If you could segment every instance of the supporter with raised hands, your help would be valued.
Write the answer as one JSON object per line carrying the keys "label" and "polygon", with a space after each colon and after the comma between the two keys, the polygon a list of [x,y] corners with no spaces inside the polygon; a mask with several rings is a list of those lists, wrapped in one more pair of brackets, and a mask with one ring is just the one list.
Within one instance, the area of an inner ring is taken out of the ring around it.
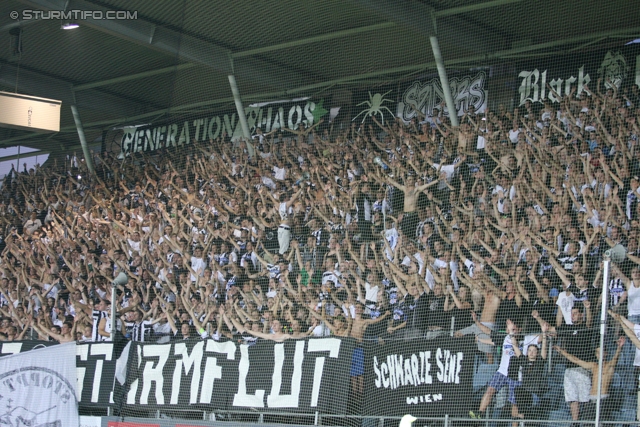
{"label": "supporter with raised hands", "polygon": [[[598,385],[599,379],[599,364],[597,359],[601,356],[599,346],[594,349],[596,360],[584,360],[572,354],[559,346],[553,346],[555,350],[573,364],[591,372],[591,388],[589,392],[589,401],[581,415],[581,419],[590,420],[595,419],[596,409],[596,400],[600,391],[601,401],[600,403],[601,419],[605,421],[610,419],[611,413],[619,408],[622,398],[618,393],[615,397],[610,394],[610,387],[615,369],[623,347],[626,341],[624,337],[619,337],[617,341],[616,353],[610,359],[603,361],[602,381],[600,389]],[[603,355],[606,357],[606,350]]]}
{"label": "supporter with raised hands", "polygon": [[[497,313],[500,306],[501,299],[495,292],[495,288],[491,282],[486,276],[482,270],[475,272],[473,277],[467,275],[465,272],[461,271],[459,276],[463,282],[471,287],[483,300],[483,304],[474,304],[479,307],[481,305],[482,310],[479,321],[483,326],[491,330],[495,330]],[[459,338],[465,335],[473,334],[479,339],[487,339],[484,329],[479,328],[476,324],[472,325],[458,330],[454,333],[454,337]],[[478,350],[486,354],[487,363],[493,364],[493,352],[492,347],[485,344],[478,339]]]}
{"label": "supporter with raised hands", "polygon": [[[537,311],[532,311],[532,317],[543,327],[547,327],[550,333],[557,333],[563,340],[563,344],[568,353],[583,361],[590,361],[593,357],[593,349],[591,344],[594,332],[591,327],[591,303],[587,299],[578,305],[574,305],[571,310],[571,323],[565,323],[557,327],[549,326],[547,322],[539,316]],[[581,365],[572,361],[568,367],[564,377],[565,395],[565,400],[569,403],[571,415],[574,422],[578,422],[580,411],[580,403],[589,402],[589,391],[591,387],[591,376]],[[586,314],[586,320],[582,310],[581,304]]]}
{"label": "supporter with raised hands", "polygon": [[468,412],[471,418],[485,418],[485,411],[489,406],[496,392],[500,391],[503,387],[508,386],[508,396],[507,400],[511,403],[511,416],[517,419],[519,414],[515,393],[516,389],[522,385],[518,375],[518,371],[519,365],[512,359],[521,357],[522,353],[519,340],[520,332],[519,324],[507,319],[505,333],[494,331],[481,323],[474,314],[473,319],[476,325],[487,337],[477,338],[479,344],[491,346],[496,346],[501,344],[501,360],[497,371],[493,376],[481,400],[479,408],[477,412],[472,411]]}

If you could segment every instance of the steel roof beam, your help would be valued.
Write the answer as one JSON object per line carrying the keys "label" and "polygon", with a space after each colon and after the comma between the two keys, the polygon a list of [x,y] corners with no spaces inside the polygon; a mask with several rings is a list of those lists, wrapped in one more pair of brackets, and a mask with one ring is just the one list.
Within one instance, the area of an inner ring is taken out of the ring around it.
{"label": "steel roof beam", "polygon": [[[366,26],[331,32],[289,42],[282,43],[241,51],[231,53],[231,57],[236,60],[241,58],[268,53],[280,50],[312,44],[339,38],[347,37],[367,32],[383,30],[397,26],[396,22],[390,21]],[[92,82],[75,86],[74,89],[77,91],[134,80],[194,67],[197,64],[191,63],[185,63],[175,66],[162,68],[100,81]],[[520,2],[524,0],[496,0],[483,3],[435,11],[432,13],[436,18],[447,17]],[[443,32],[450,32],[445,28]],[[443,37],[447,38],[446,33]],[[451,31],[457,31],[455,28]]]}
{"label": "steel roof beam", "polygon": [[[171,54],[189,61],[206,65],[223,72],[227,73],[231,72],[231,65],[229,61],[229,51],[223,48],[187,35],[183,35],[175,31],[164,28],[142,19],[119,20],[96,19],[92,18],[78,21],[92,28],[157,50],[161,52]],[[82,0],[18,0],[22,3],[37,9],[48,11],[82,10],[101,11],[105,13],[108,9],[93,3]]]}
{"label": "steel roof beam", "polygon": [[[334,39],[341,38],[372,31],[377,31],[397,26],[396,22],[390,21],[383,23],[332,32],[293,41],[230,53],[231,58],[237,59],[276,51]],[[98,87],[105,86],[177,71],[195,67],[197,64],[193,62],[188,62],[179,65],[132,74],[104,80],[77,85],[73,88],[76,92]],[[432,12],[435,17],[447,17],[520,2],[524,0],[496,0],[483,3],[441,10]],[[23,26],[39,22],[35,20],[30,21],[20,21],[3,26],[0,31],[19,26]],[[60,7],[63,1],[48,0],[37,2],[48,8]],[[450,32],[445,28],[444,33]],[[448,36],[444,34],[445,40]],[[26,2],[30,0],[20,0]]]}
{"label": "steel roof beam", "polygon": [[166,67],[133,74],[99,81],[76,85],[73,87],[76,92],[98,87],[110,85],[129,81],[139,79],[150,77],[167,73],[170,73],[195,67],[199,64],[189,62],[174,66]]}
{"label": "steel roof beam", "polygon": [[[257,81],[269,86],[282,88],[300,84],[301,79],[299,75],[269,62],[253,58],[245,58],[236,62],[235,71],[232,61],[231,51],[223,47],[155,24],[140,18],[133,20],[118,20],[92,19],[78,21],[91,28],[111,35],[187,61],[207,66],[226,75],[233,74],[237,76]],[[35,8],[50,11],[79,10],[108,11],[103,6],[83,0],[19,0],[20,2]]]}
{"label": "steel roof beam", "polygon": [[[511,56],[543,49],[548,49],[605,37],[615,37],[623,35],[640,33],[640,27],[629,28],[595,33],[533,45],[499,51],[489,55],[481,54],[452,59],[444,61],[446,66],[450,66],[473,63],[477,66],[487,65],[486,61],[496,59],[507,58]],[[297,87],[289,90],[256,94],[247,94],[242,97],[246,100],[253,99],[262,100],[305,92],[330,86],[353,83],[354,81],[388,75],[403,73],[412,73],[435,68],[435,61],[426,63],[415,64],[344,77],[324,82]],[[162,114],[166,114],[196,108],[232,102],[234,98],[230,97],[222,99],[203,101],[132,116],[122,116],[116,119],[99,121],[85,124],[85,128],[111,125],[119,123],[131,123],[136,120],[142,120]],[[16,142],[37,137],[43,135],[36,133],[27,134],[3,140],[0,139],[0,143]],[[61,132],[76,130],[75,126],[61,128]],[[544,55],[553,55],[553,52],[545,52]]]}
{"label": "steel roof beam", "polygon": [[521,2],[522,0],[495,0],[482,3],[474,4],[463,6],[446,9],[434,12],[437,18],[441,17],[450,16],[472,12],[489,8],[498,7]]}

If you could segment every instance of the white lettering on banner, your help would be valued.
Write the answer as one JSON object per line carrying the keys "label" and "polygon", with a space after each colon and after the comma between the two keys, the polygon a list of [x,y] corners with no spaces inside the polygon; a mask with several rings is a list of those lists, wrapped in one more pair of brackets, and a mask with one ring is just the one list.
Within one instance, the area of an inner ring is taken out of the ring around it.
{"label": "white lettering on banner", "polygon": [[[523,71],[519,73],[518,77],[522,79],[521,83],[519,87],[520,99],[519,105],[523,105],[527,99],[532,102],[541,102],[547,99],[547,70],[541,73],[537,68],[532,71]],[[578,69],[578,77],[571,76],[563,81],[563,79],[557,78],[550,81],[549,84],[559,96],[565,96],[571,93],[572,85],[577,82],[576,91],[577,97],[584,91],[584,87],[588,85],[591,81],[590,75],[584,73],[584,65]],[[548,99],[555,103],[560,101],[553,93],[550,93]]]}
{"label": "white lettering on banner", "polygon": [[[329,352],[329,357],[338,359],[341,342],[338,338],[326,338],[324,339],[309,339],[308,352]],[[311,407],[317,407],[319,398],[319,395],[325,361],[325,357],[318,357],[315,362],[314,373],[314,377],[312,389]]]}
{"label": "white lettering on banner", "polygon": [[[143,129],[136,127],[125,127],[123,136],[120,144],[123,153],[152,151],[164,148],[175,147],[190,144],[195,139],[202,141],[218,138],[224,134],[234,139],[242,137],[242,130],[236,113],[219,116],[207,117],[184,122],[180,125],[172,124]],[[317,104],[308,100],[304,105],[300,104],[295,104],[285,111],[284,107],[273,108],[251,107],[245,107],[245,113],[249,128],[252,132],[259,127],[266,133],[285,127],[296,130],[302,124],[308,127],[313,125],[326,112],[323,108],[321,102]]]}
{"label": "white lettering on banner", "polygon": [[422,403],[430,403],[440,401],[444,400],[443,399],[443,395],[441,394],[428,394],[419,396],[412,397],[408,397],[406,398],[406,402],[408,405]]}
{"label": "white lettering on banner", "polygon": [[[294,369],[291,381],[291,396],[280,395],[282,379],[282,368],[285,356],[283,344],[275,344],[274,349],[274,359],[275,363],[270,394],[267,398],[267,407],[294,408],[299,407],[299,396],[302,377],[302,366],[304,359],[305,341],[297,341],[293,360]],[[240,345],[241,357],[238,367],[239,371],[238,392],[234,395],[233,406],[264,407],[264,396],[265,390],[256,390],[255,395],[248,395],[246,389],[246,380],[250,365],[248,353],[248,346]],[[340,339],[329,338],[327,339],[309,339],[308,344],[308,352],[329,352],[329,357],[338,358],[341,343]],[[315,362],[314,375],[312,388],[311,407],[317,406],[325,359],[324,357],[318,357]]]}
{"label": "white lettering on banner", "polygon": [[201,373],[200,368],[203,355],[204,342],[198,342],[193,348],[190,356],[187,347],[185,343],[176,343],[174,349],[174,355],[181,357],[176,360],[172,383],[172,388],[170,404],[177,404],[181,387],[182,367],[184,364],[184,371],[185,375],[189,375],[192,367],[190,394],[189,404],[196,404],[199,390]]}
{"label": "white lettering on banner", "polygon": [[[130,385],[130,389],[127,395],[127,404],[135,404],[135,398],[138,388],[139,383],[139,379],[135,379]],[[142,361],[142,346],[136,346],[137,356],[137,368],[139,371]]]}
{"label": "white lettering on banner", "polygon": [[[433,383],[433,378],[430,374],[431,366],[430,360],[432,351],[424,351],[405,356],[401,354],[387,355],[386,361],[380,362],[377,356],[373,356],[373,369],[376,377],[374,383],[377,388],[387,388],[396,389],[403,386],[416,386]],[[435,353],[435,357],[438,370],[436,377],[439,382],[447,384],[452,383],[459,384],[464,354],[460,352],[453,352],[447,349],[438,348]]]}
{"label": "white lettering on banner", "polygon": [[112,359],[113,345],[110,343],[106,344],[92,344],[90,352],[91,356],[104,356],[104,359],[100,359],[96,361],[96,366],[94,372],[94,376],[93,387],[91,397],[91,403],[97,403],[99,399],[100,386],[102,382],[103,366],[104,360],[111,361]]}
{"label": "white lettering on banner", "polygon": [[[403,121],[407,122],[418,115],[418,111],[427,116],[431,116],[433,109],[441,104],[444,100],[444,95],[441,84],[439,79],[433,79],[426,83],[415,82],[405,90],[397,107],[397,114]],[[458,115],[463,115],[468,110],[469,106],[473,105],[477,113],[485,110],[488,96],[487,91],[484,87],[486,79],[485,72],[480,72],[475,77],[467,76],[460,78],[454,77],[449,80],[451,90],[456,110]],[[445,116],[450,114],[446,107],[444,111]]]}
{"label": "white lettering on banner", "polygon": [[[532,71],[521,71],[518,76],[522,80],[519,87],[520,99],[519,105],[523,105],[525,101],[537,102],[541,102],[547,99],[555,103],[560,102],[558,96],[563,97],[569,95],[574,87],[576,96],[580,96],[585,89],[584,89],[592,80],[589,73],[585,73],[585,66],[583,65],[578,70],[578,77],[572,76],[563,79],[558,77],[548,80],[548,70],[541,72],[536,68]],[[629,68],[623,53],[608,51],[605,55],[601,64],[597,71],[598,77],[604,84],[605,88],[610,88],[614,86],[619,89],[629,73]],[[547,95],[547,83],[556,93],[551,92]]]}
{"label": "white lettering on banner", "polygon": [[146,345],[142,347],[145,358],[152,357],[157,357],[158,361],[154,366],[154,361],[148,361],[145,363],[142,377],[143,381],[142,390],[139,403],[145,405],[149,403],[148,400],[149,394],[152,387],[152,383],[155,383],[155,398],[158,405],[164,404],[163,384],[164,385],[163,369],[169,357],[169,351],[172,346],[156,345]]}
{"label": "white lettering on banner", "polygon": [[271,392],[267,397],[267,406],[280,408],[289,407],[297,408],[299,404],[299,397],[302,378],[302,366],[304,358],[305,341],[297,341],[294,356],[294,366],[293,373],[291,377],[291,395],[280,395],[282,380],[282,372],[283,364],[285,359],[284,344],[276,344],[274,348],[274,358],[275,364],[272,379],[272,385]]}
{"label": "white lettering on banner", "polygon": [[[136,346],[139,377],[132,382],[127,397],[127,404],[156,405],[170,404],[175,405],[183,401],[182,394],[189,390],[189,404],[212,404],[215,380],[223,378],[223,368],[218,363],[218,358],[211,355],[217,353],[229,360],[234,360],[237,347],[233,342],[221,343],[211,340],[195,343],[192,348],[185,343],[177,343],[170,345],[158,345],[148,344]],[[285,350],[285,344],[280,343],[273,346],[273,357],[274,363],[269,394],[265,397],[266,390],[258,389],[249,394],[247,390],[247,380],[251,367],[249,345],[240,345],[240,358],[237,364],[238,376],[238,387],[233,399],[232,406],[243,407],[297,408],[300,404],[300,397],[305,357],[305,348],[308,353],[328,353],[328,357],[337,359],[340,353],[341,340],[334,338],[297,340],[291,353],[293,369],[291,374],[284,374],[284,368],[288,354]],[[310,407],[318,406],[319,397],[326,357],[318,354],[315,360]],[[176,363],[172,373],[165,373],[166,378],[171,374],[171,396],[167,400],[163,394],[164,382],[162,372],[169,360]],[[148,399],[153,387],[155,390],[155,401]],[[281,394],[283,387],[290,389],[290,394]],[[181,386],[187,378],[190,384],[189,388]],[[142,382],[142,390],[137,398],[139,383]],[[291,381],[290,387],[286,387],[285,381]]]}
{"label": "white lettering on banner", "polygon": [[191,143],[191,141],[189,129],[189,122],[185,121],[182,127],[182,130],[178,140],[177,143],[178,146]]}
{"label": "white lettering on banner", "polygon": [[449,350],[441,350],[439,347],[436,352],[436,362],[439,368],[437,375],[438,380],[444,383],[454,383],[459,384],[460,380],[459,375],[461,371],[461,363],[463,356],[463,352],[454,353]]}
{"label": "white lettering on banner", "polygon": [[[77,399],[80,401],[82,395],[84,382],[86,371],[86,367],[82,367],[76,366],[77,378],[77,386],[76,384]],[[81,361],[87,361],[89,350],[89,346],[83,345],[85,346],[76,346],[76,356],[79,356]]]}
{"label": "white lettering on banner", "polygon": [[238,367],[239,373],[238,392],[234,395],[233,406],[260,407],[264,407],[264,396],[265,390],[256,390],[255,395],[248,395],[246,389],[246,380],[250,365],[248,350],[248,346],[241,344],[240,349],[241,356]]}
{"label": "white lettering on banner", "polygon": [[[217,357],[207,357],[204,374],[204,378],[208,379],[203,384],[200,399],[200,403],[210,403],[212,398],[215,379],[222,379],[222,368],[217,365]],[[236,345],[232,341],[221,343],[211,340],[207,340],[206,352],[212,352],[226,354],[227,360],[235,360]]]}

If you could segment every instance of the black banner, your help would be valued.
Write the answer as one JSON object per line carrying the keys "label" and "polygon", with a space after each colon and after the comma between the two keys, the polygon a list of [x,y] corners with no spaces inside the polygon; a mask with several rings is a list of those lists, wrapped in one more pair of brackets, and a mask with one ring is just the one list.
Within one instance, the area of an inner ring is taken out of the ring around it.
{"label": "black banner", "polygon": [[[194,118],[190,117],[182,120],[177,119],[136,127],[125,127],[120,144],[121,153],[150,152],[165,148],[174,148],[191,144],[193,140],[206,141],[225,136],[232,139],[237,139],[243,136],[240,123],[235,110],[218,115]],[[314,100],[304,98],[302,99],[255,104],[245,107],[245,114],[250,132],[255,132],[257,128],[261,128],[264,133],[281,130],[284,138],[296,137],[293,133],[287,132],[282,129],[297,130],[302,123],[308,128],[323,120],[326,124],[329,120],[328,101],[327,99]]]}
{"label": "black banner", "polygon": [[18,341],[4,342],[0,344],[0,357],[25,352],[33,349],[37,349],[49,346],[59,344],[54,341],[39,341],[29,340],[27,341]]}
{"label": "black banner", "polygon": [[190,340],[166,344],[137,344],[130,349],[124,406],[123,410],[147,408],[196,406],[200,408],[236,410],[244,408],[272,409],[276,411],[320,411],[324,413],[345,413],[348,396],[349,374],[354,343],[351,339],[324,338],[320,339],[290,340],[280,343],[260,340],[253,346],[239,345],[231,341],[226,342]]}
{"label": "black banner", "polygon": [[394,341],[384,345],[374,344],[366,350],[364,414],[382,416],[401,416],[405,414],[411,414],[415,416],[443,416],[447,414],[454,416],[466,414],[471,408],[467,405],[471,402],[475,344],[469,339],[454,339],[446,337],[432,340],[413,340],[405,342]]}
{"label": "black banner", "polygon": [[[111,397],[114,381],[115,370],[114,347],[112,343],[106,342],[98,343],[77,343],[76,348],[76,362],[78,397],[79,405],[85,407],[89,406],[106,407],[113,403]],[[5,342],[0,345],[0,357],[24,352],[58,344],[54,341],[42,341],[29,340],[25,341]]]}
{"label": "black banner", "polygon": [[575,96],[580,96],[587,87],[595,94],[598,88],[597,81],[601,80],[600,90],[603,94],[607,88],[614,86],[618,90],[640,83],[640,69],[637,65],[640,59],[640,47],[636,44],[621,46],[617,49],[564,56],[560,61],[557,56],[546,60],[518,63],[518,89],[519,99],[516,105],[522,105],[527,101],[534,103],[540,103],[547,99],[553,103],[559,103],[558,95],[564,97],[575,91]]}

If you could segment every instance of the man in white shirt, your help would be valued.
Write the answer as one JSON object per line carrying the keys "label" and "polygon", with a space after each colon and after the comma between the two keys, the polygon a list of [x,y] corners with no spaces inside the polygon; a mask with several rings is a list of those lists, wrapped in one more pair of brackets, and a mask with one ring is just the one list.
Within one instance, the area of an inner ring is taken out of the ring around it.
{"label": "man in white shirt", "polygon": [[627,194],[626,205],[626,214],[628,219],[631,220],[633,216],[633,212],[635,211],[635,207],[638,202],[640,198],[640,179],[635,175],[630,181],[631,190],[629,190]]}
{"label": "man in white shirt", "polygon": [[277,201],[279,203],[278,208],[278,212],[281,222],[278,228],[278,232],[279,254],[283,254],[288,251],[291,238],[291,232],[289,214],[289,210],[295,201],[303,192],[303,187],[298,192],[293,195],[289,201],[286,201],[286,194],[282,193]]}
{"label": "man in white shirt", "polygon": [[41,222],[37,217],[37,213],[35,211],[31,212],[30,217],[25,223],[23,229],[24,227],[24,233],[27,235],[31,235],[35,231],[41,228],[42,227],[42,223]]}
{"label": "man in white shirt", "polygon": [[203,257],[203,247],[197,246],[194,250],[193,254],[190,258],[191,266],[192,274],[191,272],[190,280],[193,282],[197,281],[197,277],[202,277],[204,270],[207,266],[207,264]]}
{"label": "man in white shirt", "polygon": [[278,181],[284,181],[286,177],[286,168],[284,167],[284,163],[282,159],[278,159],[277,158],[276,163],[273,167],[274,179]]}

